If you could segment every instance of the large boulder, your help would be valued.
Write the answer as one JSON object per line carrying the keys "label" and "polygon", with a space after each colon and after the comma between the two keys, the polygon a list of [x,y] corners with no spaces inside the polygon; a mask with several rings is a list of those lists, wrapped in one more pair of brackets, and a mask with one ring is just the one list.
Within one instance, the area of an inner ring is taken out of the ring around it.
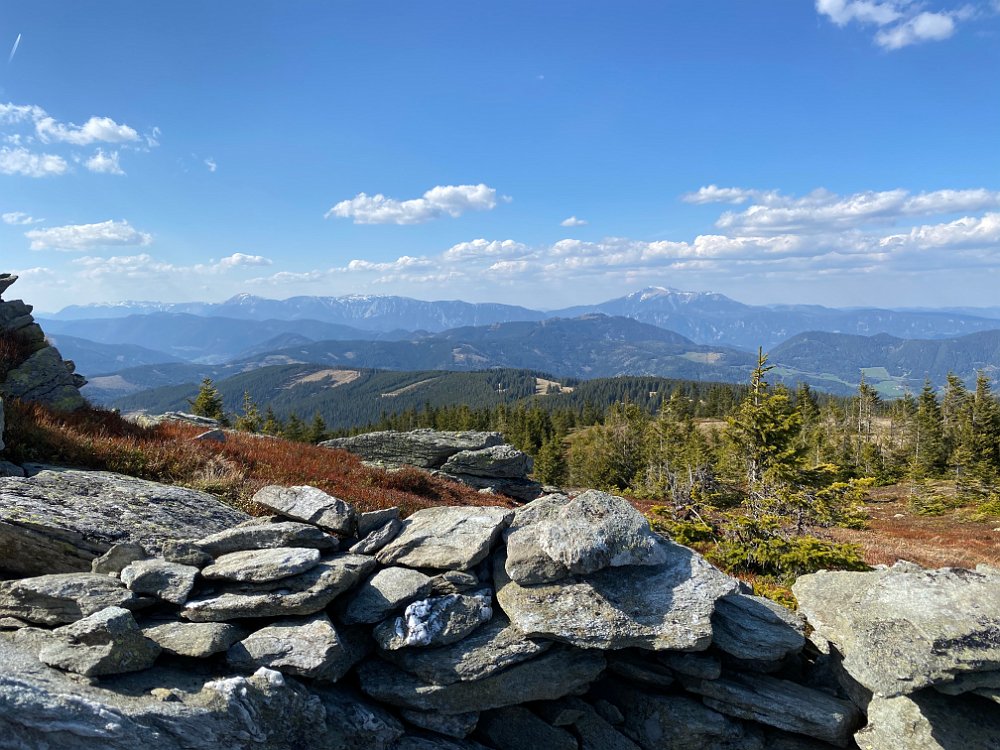
{"label": "large boulder", "polygon": [[84,383],[72,370],[54,347],[45,346],[32,354],[29,358],[8,373],[5,381],[0,386],[0,394],[25,401],[33,401],[45,404],[60,410],[75,410],[87,404],[78,390]]}
{"label": "large boulder", "polygon": [[4,441],[5,421],[4,411],[3,404],[3,400],[4,399],[0,398],[0,451],[4,450],[6,446]]}
{"label": "large boulder", "polygon": [[506,571],[504,555],[497,555],[494,571],[497,601],[512,623],[528,636],[549,638],[585,648],[616,649],[634,647],[655,650],[697,651],[707,649],[713,640],[711,619],[717,600],[736,591],[738,583],[712,566],[692,550],[668,541],[661,541],[664,562],[655,566],[631,566],[604,569],[585,576],[571,576],[554,583],[523,586],[511,580]]}
{"label": "large boulder", "polygon": [[502,444],[476,450],[464,450],[454,454],[440,467],[442,471],[449,474],[494,478],[523,478],[533,470],[533,460],[529,455],[508,444]]}
{"label": "large boulder", "polygon": [[843,657],[843,666],[851,677],[880,697],[893,697],[912,693],[928,686],[950,683],[971,673],[1000,671],[1000,575],[962,569],[925,570],[909,563],[898,563],[894,566],[864,573],[826,571],[799,578],[792,588],[801,609],[818,637],[832,643]]}
{"label": "large boulder", "polygon": [[102,676],[142,670],[151,667],[161,650],[159,645],[145,637],[128,610],[112,606],[90,615],[76,622],[55,629],[47,639],[48,643],[40,650],[39,659],[46,664],[87,676]]}
{"label": "large boulder", "polygon": [[366,461],[394,466],[409,465],[421,468],[440,469],[450,457],[462,451],[475,451],[504,444],[503,436],[496,432],[440,431],[429,429],[419,429],[407,432],[385,431],[367,433],[351,437],[322,441],[321,446],[346,450]]}
{"label": "large boulder", "polygon": [[310,548],[278,547],[271,549],[255,549],[228,553],[217,558],[215,562],[202,570],[201,574],[205,579],[244,582],[263,583],[276,581],[303,573],[318,565],[320,558],[319,550]]}
{"label": "large boulder", "polygon": [[406,519],[398,536],[375,555],[382,565],[402,565],[406,567],[457,570],[467,570],[487,557],[502,531],[510,522],[514,515],[512,511],[501,508],[440,506],[417,511]]}
{"label": "large boulder", "polygon": [[876,698],[868,705],[868,725],[854,736],[862,750],[889,748],[896,750],[996,750],[1000,745],[1000,707],[984,698],[972,695],[955,698],[944,696],[929,688],[910,695],[890,698]]}
{"label": "large boulder", "polygon": [[353,534],[356,527],[356,512],[351,505],[340,499],[332,496],[315,487],[307,486],[285,487],[274,485],[264,487],[255,494],[253,502],[289,519],[316,525],[326,530],[343,534]]}
{"label": "large boulder", "polygon": [[110,473],[69,470],[47,470],[28,478],[16,477],[0,478],[0,570],[19,575],[30,575],[91,570],[91,561],[118,543],[133,542],[156,554],[168,540],[198,537],[223,530],[247,519],[247,514],[226,505],[206,493]]}

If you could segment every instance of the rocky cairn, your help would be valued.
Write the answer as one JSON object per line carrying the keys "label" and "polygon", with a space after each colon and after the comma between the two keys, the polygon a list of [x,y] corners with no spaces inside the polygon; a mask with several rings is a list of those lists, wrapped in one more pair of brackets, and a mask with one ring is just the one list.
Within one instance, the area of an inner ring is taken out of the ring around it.
{"label": "rocky cairn", "polygon": [[523,501],[529,501],[539,497],[544,491],[541,484],[528,479],[533,467],[533,458],[504,441],[503,436],[497,432],[455,431],[441,431],[430,429],[418,429],[406,432],[382,431],[324,441],[319,445],[350,451],[368,463],[388,468],[414,466],[463,483],[485,492],[498,493]]}
{"label": "rocky cairn", "polygon": [[365,513],[312,487],[267,487],[254,498],[274,516],[221,518],[208,536],[160,540],[154,555],[139,541],[104,542],[86,570],[0,581],[0,702],[0,747],[30,748],[245,748],[450,750],[555,748],[569,750],[814,750],[841,748],[977,750],[1000,747],[1000,571],[925,571],[906,565],[863,573],[823,573],[801,578],[795,590],[815,631],[807,638],[806,618],[749,593],[694,552],[657,536],[627,501],[601,492],[546,496],[519,508],[435,507],[402,519],[394,509]]}
{"label": "rocky cairn", "polygon": [[9,371],[0,384],[0,398],[12,398],[43,403],[59,409],[70,410],[83,406],[85,402],[79,390],[87,382],[82,376],[75,373],[75,366],[72,361],[63,360],[57,349],[48,344],[41,328],[34,320],[31,314],[33,307],[20,300],[4,300],[3,296],[19,277],[4,272],[0,277],[0,335],[18,337],[29,351],[28,358]]}

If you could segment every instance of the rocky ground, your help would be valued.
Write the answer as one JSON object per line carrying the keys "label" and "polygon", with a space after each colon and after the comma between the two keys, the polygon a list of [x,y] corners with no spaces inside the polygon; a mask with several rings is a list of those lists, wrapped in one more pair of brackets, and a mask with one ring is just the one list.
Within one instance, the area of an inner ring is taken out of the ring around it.
{"label": "rocky ground", "polygon": [[[804,577],[795,585],[800,614],[754,596],[692,551],[653,535],[643,517],[622,499],[591,490],[574,497],[547,495],[519,508],[431,507],[402,519],[392,510],[358,514],[350,505],[311,487],[267,487],[254,499],[274,515],[251,519],[199,493],[84,472],[43,472],[33,477],[0,479],[0,504],[8,513],[0,565],[9,575],[0,585],[0,748],[422,748],[718,750],[818,750],[823,747],[973,750],[1000,747],[1000,570],[928,570],[904,563],[866,573],[821,573]],[[125,496],[128,523],[109,525],[101,501]],[[48,518],[30,517],[42,497],[62,509]],[[37,575],[42,564],[24,558],[59,559],[63,572]],[[197,534],[184,519],[197,509],[208,520]]]}

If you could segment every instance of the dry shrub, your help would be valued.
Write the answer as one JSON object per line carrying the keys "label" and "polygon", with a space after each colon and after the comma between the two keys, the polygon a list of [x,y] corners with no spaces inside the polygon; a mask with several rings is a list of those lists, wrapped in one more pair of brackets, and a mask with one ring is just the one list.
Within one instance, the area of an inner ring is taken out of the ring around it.
{"label": "dry shrub", "polygon": [[263,485],[312,485],[352,503],[360,512],[398,505],[405,514],[434,505],[513,505],[503,497],[481,495],[473,489],[409,468],[395,473],[365,466],[353,454],[251,433],[229,432],[225,443],[192,440],[203,428],[172,421],[148,428],[129,422],[114,412],[89,407],[68,413],[54,412],[40,405],[11,401],[6,403],[8,458],[18,462],[36,462],[98,470],[105,470],[203,490],[251,513],[263,514],[250,500]]}
{"label": "dry shrub", "polygon": [[0,382],[4,381],[9,372],[17,367],[30,357],[33,352],[33,346],[20,335],[15,332],[0,329]]}

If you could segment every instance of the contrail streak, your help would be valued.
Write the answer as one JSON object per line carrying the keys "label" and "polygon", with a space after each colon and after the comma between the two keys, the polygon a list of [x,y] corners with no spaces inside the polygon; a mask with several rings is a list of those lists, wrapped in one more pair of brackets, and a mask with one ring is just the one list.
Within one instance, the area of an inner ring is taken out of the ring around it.
{"label": "contrail streak", "polygon": [[17,51],[19,44],[21,40],[21,34],[19,33],[14,43],[12,48],[8,60],[8,64],[12,61]]}

